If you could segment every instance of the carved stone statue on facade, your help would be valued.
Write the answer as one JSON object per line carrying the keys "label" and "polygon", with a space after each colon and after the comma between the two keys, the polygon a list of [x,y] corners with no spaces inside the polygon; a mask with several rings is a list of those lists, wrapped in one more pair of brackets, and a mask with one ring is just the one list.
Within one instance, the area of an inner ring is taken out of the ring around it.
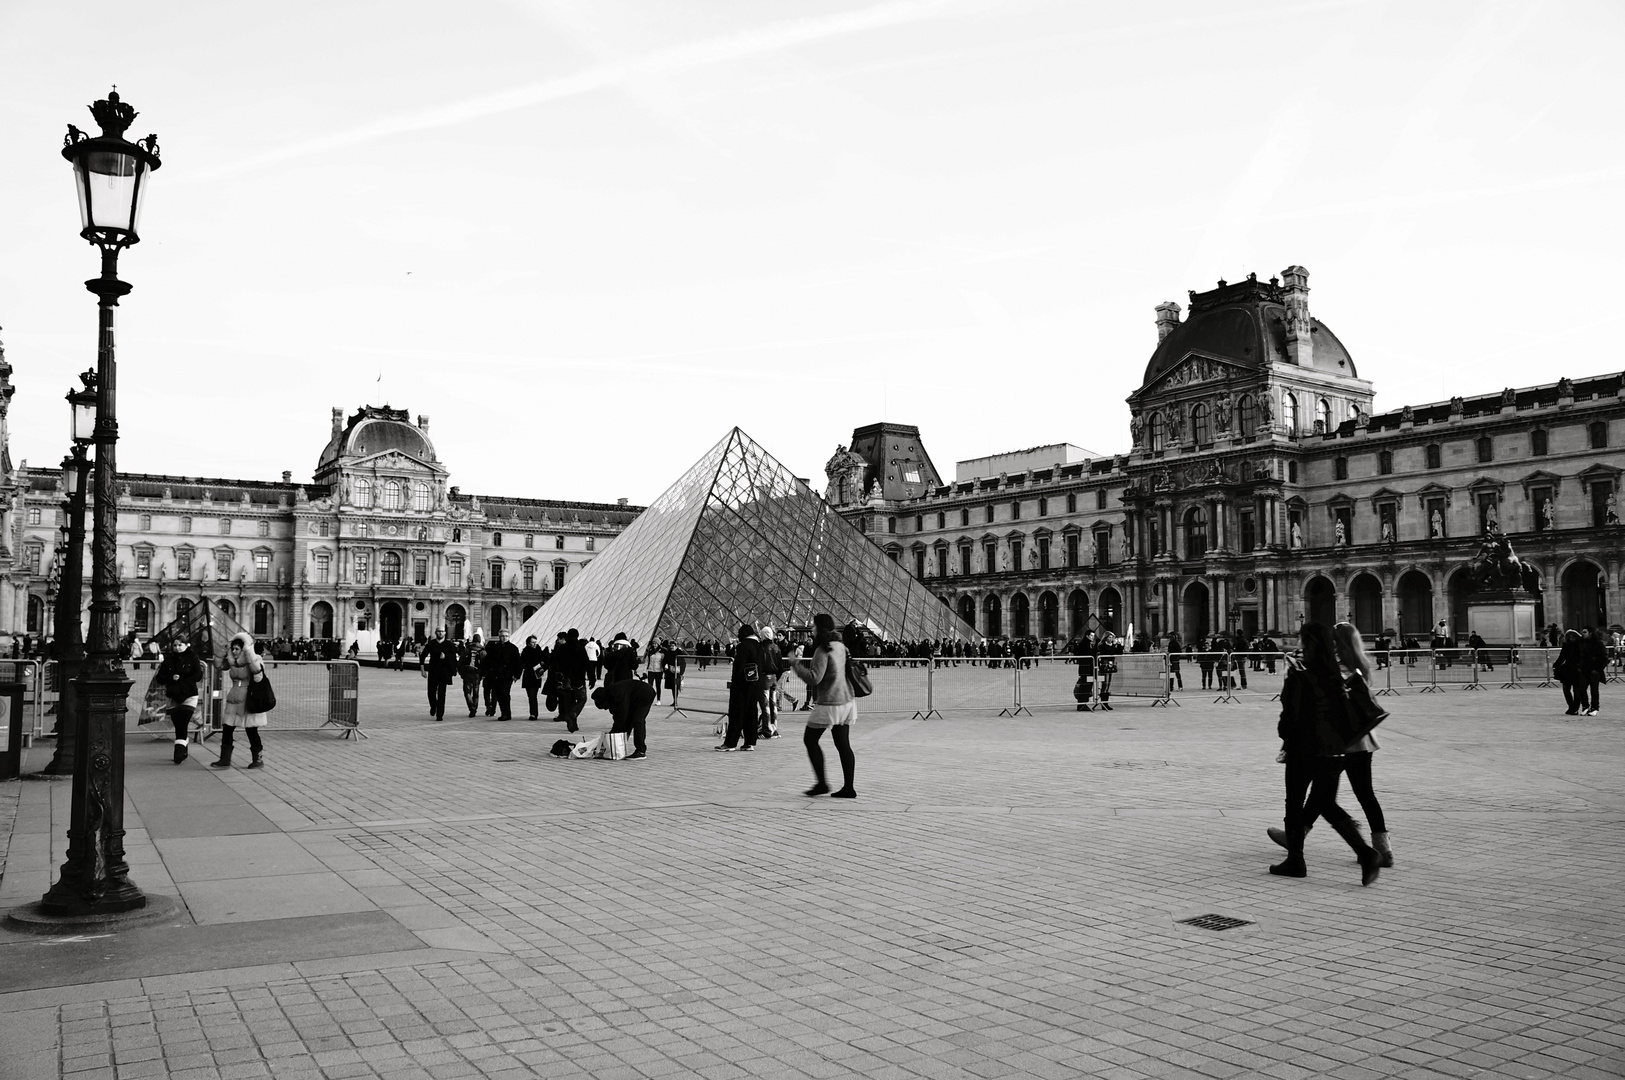
{"label": "carved stone statue on facade", "polygon": [[1449,411],[1451,415],[1462,415],[1465,411],[1465,402],[1462,396],[1457,395],[1450,398],[1449,403]]}
{"label": "carved stone statue on facade", "polygon": [[1618,508],[1617,494],[1610,493],[1606,500],[1604,509],[1605,513],[1604,524],[1608,526],[1617,526],[1621,524]]}
{"label": "carved stone statue on facade", "polygon": [[1435,539],[1441,539],[1444,535],[1444,524],[1441,512],[1435,507],[1430,516],[1430,538]]}
{"label": "carved stone statue on facade", "polygon": [[1347,532],[1345,522],[1340,516],[1334,522],[1335,546],[1346,546],[1348,542]]}
{"label": "carved stone statue on facade", "polygon": [[1290,528],[1290,547],[1293,549],[1301,549],[1304,545],[1301,524],[1296,521],[1292,521]]}
{"label": "carved stone statue on facade", "polygon": [[1133,548],[1132,539],[1128,531],[1125,528],[1121,543],[1122,559],[1127,562],[1133,558]]}
{"label": "carved stone statue on facade", "polygon": [[1384,519],[1381,526],[1381,538],[1384,543],[1392,543],[1396,542],[1396,538],[1394,524],[1391,519]]}
{"label": "carved stone statue on facade", "polygon": [[1136,412],[1131,415],[1130,423],[1132,446],[1141,447],[1146,425],[1146,421],[1141,413]]}
{"label": "carved stone statue on facade", "polygon": [[1414,422],[1414,407],[1408,404],[1402,407],[1401,414],[1401,422]]}
{"label": "carved stone statue on facade", "polygon": [[1508,387],[1502,391],[1502,402],[1503,406],[1515,406],[1516,402],[1516,388]]}
{"label": "carved stone statue on facade", "polygon": [[1560,397],[1573,397],[1573,381],[1567,377],[1561,377],[1557,383],[1557,392]]}
{"label": "carved stone statue on facade", "polygon": [[1270,430],[1274,422],[1273,413],[1273,396],[1266,391],[1259,394],[1256,400],[1258,415],[1258,422],[1261,430],[1266,431]]}
{"label": "carved stone statue on facade", "polygon": [[1489,533],[1499,531],[1500,527],[1498,512],[1496,506],[1493,502],[1486,505],[1484,512],[1484,532]]}
{"label": "carved stone statue on facade", "polygon": [[1553,500],[1548,497],[1541,505],[1540,511],[1545,529],[1549,530],[1554,527],[1555,513],[1555,508]]}
{"label": "carved stone statue on facade", "polygon": [[1169,442],[1177,446],[1184,442],[1184,428],[1185,420],[1183,410],[1179,408],[1173,408],[1166,411],[1165,416]]}
{"label": "carved stone statue on facade", "polygon": [[1232,415],[1233,411],[1231,395],[1226,391],[1219,396],[1215,408],[1215,417],[1216,431],[1221,434],[1228,434],[1231,429]]}

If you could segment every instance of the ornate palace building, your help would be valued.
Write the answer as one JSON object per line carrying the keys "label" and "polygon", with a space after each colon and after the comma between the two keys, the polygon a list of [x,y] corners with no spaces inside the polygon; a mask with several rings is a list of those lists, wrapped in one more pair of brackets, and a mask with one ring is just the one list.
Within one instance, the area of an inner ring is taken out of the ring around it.
{"label": "ornate palace building", "polygon": [[[348,418],[334,408],[331,433],[310,483],[296,483],[286,471],[278,482],[122,473],[119,545],[123,629],[145,636],[205,596],[258,635],[348,640],[368,630],[385,640],[426,636],[443,624],[459,637],[478,627],[492,633],[526,619],[636,518],[639,507],[467,494],[447,483],[449,474],[428,436],[428,418],[368,405]],[[61,470],[8,469],[10,489],[0,581],[0,622],[13,633],[50,633],[64,516]],[[0,375],[0,426],[9,392]]]}
{"label": "ornate palace building", "polygon": [[1625,557],[1617,507],[1625,429],[1621,374],[1571,379],[1372,414],[1373,384],[1360,378],[1349,350],[1308,310],[1308,271],[1294,265],[1266,284],[1255,278],[1190,295],[1188,314],[1172,301],[1156,306],[1157,341],[1139,388],[1128,399],[1132,450],[1102,458],[1065,443],[964,463],[951,483],[938,475],[914,426],[883,424],[860,428],[827,464],[828,499],[983,634],[1066,639],[1092,624],[1197,639],[1221,629],[1293,639],[1301,622],[1349,619],[1368,635],[1390,628],[1425,639],[1441,619],[1451,637],[1467,635],[1468,566],[1493,523],[1543,582],[1537,622],[1562,626],[1606,625],[1625,616],[1620,583]]}

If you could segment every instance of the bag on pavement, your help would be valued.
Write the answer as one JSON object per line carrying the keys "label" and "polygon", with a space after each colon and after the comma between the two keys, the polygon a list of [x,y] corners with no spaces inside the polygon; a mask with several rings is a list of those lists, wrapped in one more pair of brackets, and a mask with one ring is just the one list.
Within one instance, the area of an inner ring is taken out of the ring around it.
{"label": "bag on pavement", "polygon": [[608,760],[624,760],[628,753],[628,733],[622,732],[606,732],[600,736],[599,741],[600,750],[598,756]]}
{"label": "bag on pavement", "polygon": [[589,740],[583,740],[572,747],[569,756],[573,759],[584,759],[598,756],[602,736]]}

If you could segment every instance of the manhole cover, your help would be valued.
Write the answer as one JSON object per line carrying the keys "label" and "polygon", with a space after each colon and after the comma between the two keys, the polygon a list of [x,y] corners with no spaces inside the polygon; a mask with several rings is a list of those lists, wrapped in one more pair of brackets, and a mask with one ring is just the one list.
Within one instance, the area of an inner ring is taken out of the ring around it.
{"label": "manhole cover", "polygon": [[1222,931],[1253,924],[1249,921],[1216,914],[1207,914],[1200,916],[1182,920],[1178,920],[1181,924],[1209,930]]}

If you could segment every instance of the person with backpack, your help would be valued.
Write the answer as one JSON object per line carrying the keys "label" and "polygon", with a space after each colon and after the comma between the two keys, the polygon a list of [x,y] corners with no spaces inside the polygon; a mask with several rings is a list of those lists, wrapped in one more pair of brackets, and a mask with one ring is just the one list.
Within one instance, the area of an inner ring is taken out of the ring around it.
{"label": "person with backpack", "polygon": [[752,626],[748,623],[740,625],[729,685],[728,721],[724,741],[715,749],[719,752],[753,752],[758,738],[763,682],[766,677],[765,658],[760,640]]}
{"label": "person with backpack", "polygon": [[[796,674],[808,687],[808,699],[815,702],[805,730],[804,742],[815,777],[815,784],[804,793],[811,798],[829,793],[833,798],[855,798],[855,756],[850,743],[851,728],[858,718],[855,695],[847,674],[850,648],[837,636],[833,617],[826,613],[817,613],[814,618],[813,654],[809,660],[796,660],[792,666]],[[824,753],[819,745],[824,729],[829,729],[842,765],[844,785],[832,794],[826,779]]]}

